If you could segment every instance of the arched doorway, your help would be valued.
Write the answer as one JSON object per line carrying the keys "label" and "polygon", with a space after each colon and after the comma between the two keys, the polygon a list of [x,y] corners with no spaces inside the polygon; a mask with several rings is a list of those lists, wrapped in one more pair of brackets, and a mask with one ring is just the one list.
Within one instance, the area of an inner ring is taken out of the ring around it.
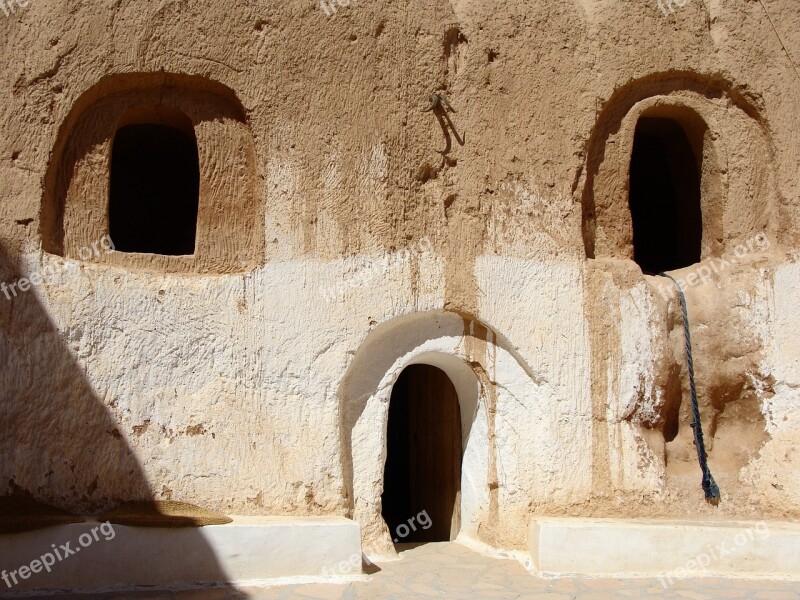
{"label": "arched doorway", "polygon": [[384,470],[384,490],[382,496],[382,514],[394,543],[446,541],[455,539],[460,529],[460,493],[462,446],[461,418],[458,395],[453,384],[445,372],[438,368],[427,364],[413,364],[403,370],[392,390],[389,411],[387,439],[387,457]]}
{"label": "arched doorway", "polygon": [[[528,490],[536,490],[537,468],[554,469],[558,461],[538,452],[530,445],[497,444],[497,440],[514,436],[517,422],[531,423],[537,435],[546,435],[550,425],[543,407],[549,397],[546,387],[537,383],[535,372],[516,352],[508,339],[481,321],[465,321],[463,316],[447,311],[429,311],[401,316],[377,326],[362,343],[347,370],[338,389],[342,433],[343,475],[352,510],[352,518],[361,524],[363,551],[371,558],[392,558],[397,556],[396,530],[390,531],[383,510],[383,500],[388,498],[392,483],[386,484],[387,447],[390,462],[393,454],[388,442],[390,407],[399,377],[411,365],[430,365],[442,370],[455,387],[461,418],[461,457],[460,500],[454,510],[460,522],[457,533],[450,527],[450,537],[480,540],[482,530],[495,520],[514,517],[503,511],[493,512],[491,495],[500,496],[508,491],[512,504],[518,501],[529,502]],[[510,397],[521,399],[507,404],[507,418],[496,418],[498,408],[505,401],[507,390]],[[588,456],[590,448],[583,424],[579,424],[581,451]],[[505,486],[497,487],[498,460],[504,470]],[[388,480],[394,478],[390,466]]]}

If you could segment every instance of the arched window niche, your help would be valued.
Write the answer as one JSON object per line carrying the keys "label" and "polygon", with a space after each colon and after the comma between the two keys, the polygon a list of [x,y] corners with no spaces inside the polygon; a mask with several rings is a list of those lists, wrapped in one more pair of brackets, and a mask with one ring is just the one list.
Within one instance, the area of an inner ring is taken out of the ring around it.
{"label": "arched window niche", "polygon": [[768,135],[758,107],[726,82],[688,74],[660,78],[655,76],[632,82],[617,91],[601,110],[587,146],[586,169],[581,175],[583,220],[582,230],[586,255],[588,259],[627,259],[635,261],[645,275],[680,269],[724,254],[746,239],[775,228],[771,220],[777,201]]}
{"label": "arched window niche", "polygon": [[[131,73],[106,76],[78,99],[60,128],[45,181],[41,227],[43,251],[69,258],[166,273],[229,273],[250,270],[263,260],[263,202],[257,191],[257,167],[253,137],[243,108],[232,89],[204,77],[165,73]],[[109,235],[115,250],[108,252],[85,252]]]}

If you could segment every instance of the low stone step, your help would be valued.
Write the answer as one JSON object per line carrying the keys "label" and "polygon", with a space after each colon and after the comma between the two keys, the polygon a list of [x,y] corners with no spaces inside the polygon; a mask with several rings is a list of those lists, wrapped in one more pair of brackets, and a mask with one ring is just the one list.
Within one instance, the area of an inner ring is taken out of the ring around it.
{"label": "low stone step", "polygon": [[536,518],[531,522],[529,532],[529,548],[534,568],[543,575],[567,575],[617,577],[660,577],[665,584],[689,577],[725,576],[755,578],[797,578],[800,574],[800,524],[774,521],[730,522],[640,520],[573,518]]}
{"label": "low stone step", "polygon": [[133,588],[172,589],[219,584],[256,585],[272,580],[312,580],[328,576],[352,576],[361,574],[360,528],[357,522],[341,517],[234,517],[231,524],[179,529],[144,528],[105,524],[95,521],[54,527],[30,532],[0,536],[0,596],[18,592],[68,590],[73,591],[102,591]]}

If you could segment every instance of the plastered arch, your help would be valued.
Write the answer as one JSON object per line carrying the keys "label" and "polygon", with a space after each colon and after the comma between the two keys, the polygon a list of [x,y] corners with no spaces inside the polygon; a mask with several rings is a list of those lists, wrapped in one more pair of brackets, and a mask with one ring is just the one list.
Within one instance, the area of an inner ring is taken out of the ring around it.
{"label": "plastered arch", "polygon": [[526,505],[525,498],[534,491],[537,465],[527,453],[535,452],[528,443],[524,453],[513,442],[514,422],[547,428],[542,407],[553,391],[544,389],[527,373],[531,370],[515,356],[504,339],[484,324],[450,312],[434,311],[395,319],[373,331],[359,349],[342,382],[339,394],[345,480],[349,495],[351,516],[360,523],[365,551],[375,556],[394,555],[390,536],[381,514],[389,404],[394,383],[407,365],[428,364],[442,369],[453,382],[459,397],[462,419],[461,537],[493,542],[486,532],[502,526],[503,518],[513,519],[513,511],[500,510],[512,498]]}

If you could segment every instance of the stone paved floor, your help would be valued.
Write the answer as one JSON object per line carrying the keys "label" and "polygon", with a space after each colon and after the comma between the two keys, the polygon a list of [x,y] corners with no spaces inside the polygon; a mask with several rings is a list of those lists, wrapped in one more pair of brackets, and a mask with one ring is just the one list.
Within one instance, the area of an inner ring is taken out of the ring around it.
{"label": "stone paved floor", "polygon": [[[439,598],[474,600],[494,599],[567,600],[614,600],[620,598],[652,598],[702,600],[735,599],[770,600],[800,600],[800,582],[755,581],[724,579],[690,579],[678,581],[666,590],[657,579],[610,580],[606,579],[570,579],[546,580],[529,575],[517,561],[487,558],[457,543],[440,543],[408,548],[401,552],[402,560],[378,564],[380,570],[371,574],[369,580],[343,584],[308,584],[256,589],[215,589],[178,592],[118,593],[92,596],[96,600],[366,600],[380,599],[395,600]],[[63,600],[87,597],[82,596],[59,597]]]}

